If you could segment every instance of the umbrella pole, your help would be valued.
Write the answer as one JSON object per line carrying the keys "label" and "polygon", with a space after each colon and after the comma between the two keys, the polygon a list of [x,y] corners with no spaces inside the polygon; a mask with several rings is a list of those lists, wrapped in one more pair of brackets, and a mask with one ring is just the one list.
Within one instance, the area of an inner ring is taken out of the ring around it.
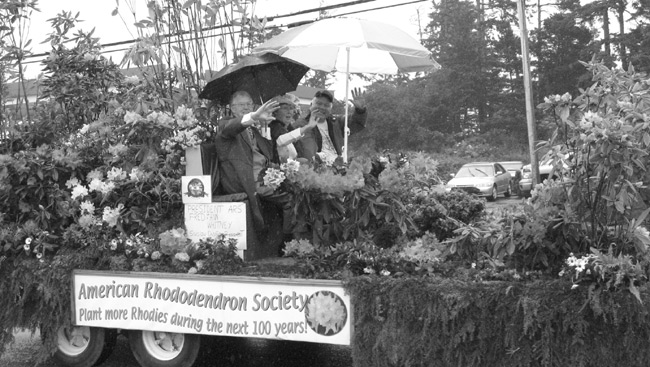
{"label": "umbrella pole", "polygon": [[345,115],[344,136],[343,159],[344,163],[348,163],[348,138],[349,134],[348,123],[348,114],[349,108],[348,104],[349,82],[349,77],[350,55],[350,47],[346,47],[347,58],[346,63],[346,67],[345,98]]}

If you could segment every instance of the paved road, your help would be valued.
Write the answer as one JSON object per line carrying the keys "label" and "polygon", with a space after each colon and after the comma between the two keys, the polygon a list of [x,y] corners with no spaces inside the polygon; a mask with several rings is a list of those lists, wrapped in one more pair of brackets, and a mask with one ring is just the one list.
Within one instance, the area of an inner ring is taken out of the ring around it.
{"label": "paved road", "polygon": [[491,210],[503,208],[513,207],[521,204],[525,199],[514,195],[509,198],[506,198],[500,195],[497,200],[493,202],[486,201],[486,210]]}
{"label": "paved road", "polygon": [[[239,367],[243,366],[252,367],[302,367],[306,366],[321,367],[341,367],[352,366],[350,347],[328,345],[300,342],[291,342],[257,339],[235,338],[216,338],[210,338],[206,343],[209,347],[202,347],[201,353],[194,367]],[[33,337],[27,332],[19,332],[14,335],[16,340],[0,358],[0,367],[33,367],[36,359],[34,355],[41,338],[37,335]],[[101,367],[140,367],[129,349],[127,337],[120,335],[113,353]],[[54,367],[59,366],[54,360],[49,360],[36,367]]]}

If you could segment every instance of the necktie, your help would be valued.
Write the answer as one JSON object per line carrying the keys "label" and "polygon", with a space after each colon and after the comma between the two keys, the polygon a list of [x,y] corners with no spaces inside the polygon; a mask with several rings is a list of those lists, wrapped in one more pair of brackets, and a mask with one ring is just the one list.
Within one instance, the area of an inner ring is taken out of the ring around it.
{"label": "necktie", "polygon": [[246,129],[248,136],[250,142],[252,147],[254,148],[256,143],[255,137],[253,131],[254,130],[250,127],[246,128]]}

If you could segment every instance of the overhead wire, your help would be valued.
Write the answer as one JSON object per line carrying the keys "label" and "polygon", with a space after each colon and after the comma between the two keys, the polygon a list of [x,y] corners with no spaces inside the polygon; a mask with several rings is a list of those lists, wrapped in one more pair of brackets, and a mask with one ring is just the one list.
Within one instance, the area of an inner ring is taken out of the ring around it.
{"label": "overhead wire", "polygon": [[[267,21],[272,21],[279,18],[283,18],[310,13],[323,11],[357,5],[365,3],[377,1],[378,0],[359,0],[350,2],[314,8],[292,13],[266,17]],[[408,2],[366,9],[329,16],[324,18],[334,18],[348,15],[385,9],[427,1],[429,0],[416,0]],[[130,40],[119,41],[100,45],[104,50],[100,52],[101,54],[118,52],[128,50],[129,48],[122,48],[109,50],[108,47],[117,46],[135,43],[143,39],[132,39]],[[274,29],[287,27],[289,28],[317,21],[317,18],[312,20],[301,21],[286,24],[269,26],[268,29]],[[198,37],[190,37],[189,40],[195,40],[235,34],[241,31],[230,31],[217,34],[209,35]],[[203,28],[201,32],[223,28],[231,26],[233,24],[224,24],[216,26]],[[174,34],[162,35],[169,38],[178,37],[196,31],[195,29],[190,31],[185,31]],[[39,53],[26,56],[23,58],[25,59],[49,56],[49,53]],[[23,64],[41,63],[42,59],[31,61],[25,61]],[[171,39],[160,43],[165,44],[177,43],[177,41]]]}

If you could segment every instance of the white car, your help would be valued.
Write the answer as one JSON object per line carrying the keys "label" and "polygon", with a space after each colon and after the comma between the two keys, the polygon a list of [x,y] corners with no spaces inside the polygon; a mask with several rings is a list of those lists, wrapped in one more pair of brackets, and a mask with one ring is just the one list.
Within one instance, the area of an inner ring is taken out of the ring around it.
{"label": "white car", "polygon": [[512,193],[510,181],[511,181],[511,175],[501,164],[494,162],[476,162],[463,165],[460,169],[447,184],[446,191],[457,190],[462,190],[477,195],[486,197],[490,201],[495,201],[500,193],[506,197],[510,197]]}
{"label": "white car", "polygon": [[[522,177],[519,183],[519,197],[529,197],[533,188],[532,170],[530,163],[522,167]],[[553,161],[551,159],[547,159],[539,162],[539,167],[540,183],[547,179],[553,172],[552,178],[556,179],[558,177],[554,169]],[[562,162],[565,168],[569,168],[567,164],[564,160]]]}

